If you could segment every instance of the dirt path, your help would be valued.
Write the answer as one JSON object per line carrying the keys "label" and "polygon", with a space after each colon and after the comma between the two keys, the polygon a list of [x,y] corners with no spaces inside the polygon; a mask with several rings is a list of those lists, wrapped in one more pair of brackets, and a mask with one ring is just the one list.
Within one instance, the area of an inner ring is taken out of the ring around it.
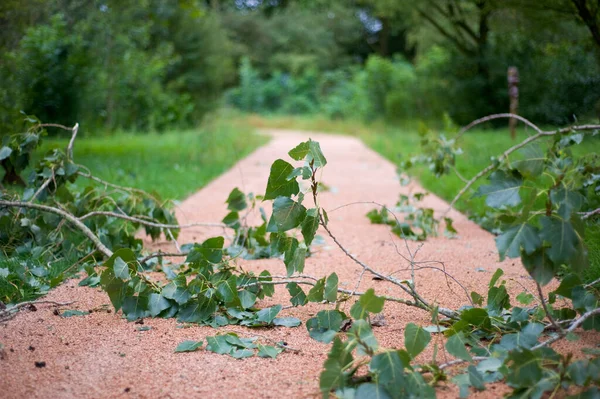
{"label": "dirt path", "polygon": [[[238,327],[227,328],[244,336],[263,335],[302,350],[299,354],[283,353],[274,360],[255,358],[240,360],[204,351],[174,354],[173,350],[179,342],[188,339],[199,340],[218,332],[208,327],[178,328],[176,320],[146,319],[144,325],[153,327],[148,331],[138,331],[140,325],[126,322],[119,314],[98,311],[83,317],[62,318],[54,315],[52,309],[41,306],[36,312],[25,311],[0,329],[0,341],[5,347],[5,356],[0,362],[0,398],[112,398],[257,397],[319,397],[318,377],[329,346],[310,339],[304,327],[251,330]],[[328,160],[321,180],[332,189],[322,194],[321,204],[327,211],[352,202],[373,201],[394,205],[401,191],[394,166],[354,138],[310,133],[311,138],[318,140]],[[441,237],[428,240],[419,253],[419,260],[443,260],[448,271],[471,290],[484,293],[491,275],[497,267],[502,267],[513,294],[522,291],[521,285],[531,286],[531,282],[519,263],[512,260],[499,263],[493,237],[460,214],[452,213],[460,237],[452,240]],[[273,140],[240,162],[236,166],[182,203],[178,216],[181,223],[220,221],[226,214],[224,201],[233,187],[256,193],[264,193],[271,163],[278,158],[287,159],[288,150],[309,137],[308,133],[272,131]],[[329,212],[331,230],[350,252],[376,269],[387,273],[407,267],[391,241],[397,242],[399,251],[407,253],[403,242],[391,237],[387,227],[370,224],[365,215],[374,205],[358,204]],[[361,269],[327,239],[306,262],[305,273],[321,277],[334,271],[339,275],[341,287],[353,288]],[[382,347],[400,347],[403,340],[403,326],[409,322],[429,324],[428,314],[419,310],[387,302],[383,311],[388,325],[374,329]],[[417,288],[424,297],[443,306],[455,308],[468,303],[464,291],[456,284],[448,284],[439,272],[426,270],[418,272],[416,280]],[[58,301],[77,300],[68,308],[86,310],[95,309],[110,302],[102,290],[78,287],[76,281],[70,281],[48,294],[47,299]],[[182,232],[179,241],[183,244],[223,233],[218,229],[198,228]],[[286,271],[280,260],[242,262],[245,268],[259,271],[266,268],[274,274],[282,274]],[[313,304],[304,307],[284,310],[282,315],[298,317],[304,322],[325,306]],[[385,283],[364,279],[360,290],[373,286],[378,294],[402,295]],[[284,288],[278,289],[274,298],[263,301],[258,305],[288,304],[289,296]],[[427,205],[439,210],[446,209],[447,204],[435,196],[428,196]],[[498,397],[504,388],[497,385],[480,396]],[[456,397],[457,391],[452,388],[441,388],[439,396]],[[585,334],[578,344],[584,345],[594,339]],[[173,250],[167,243],[156,243],[153,247]],[[410,278],[409,272],[399,272],[397,278]],[[34,365],[41,360],[47,364],[42,369]],[[431,359],[431,352],[425,352],[422,360]],[[413,250],[419,244],[409,243]]]}

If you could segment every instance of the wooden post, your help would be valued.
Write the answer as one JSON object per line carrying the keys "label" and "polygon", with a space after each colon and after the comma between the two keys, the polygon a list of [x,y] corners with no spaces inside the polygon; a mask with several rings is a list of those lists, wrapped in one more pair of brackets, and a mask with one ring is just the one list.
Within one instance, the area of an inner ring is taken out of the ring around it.
{"label": "wooden post", "polygon": [[[519,81],[519,77],[518,68],[514,67],[509,67],[507,72],[508,90],[510,105],[509,112],[512,114],[518,114],[519,91],[518,87]],[[517,120],[513,118],[509,118],[509,127],[512,140],[516,138],[516,130]]]}

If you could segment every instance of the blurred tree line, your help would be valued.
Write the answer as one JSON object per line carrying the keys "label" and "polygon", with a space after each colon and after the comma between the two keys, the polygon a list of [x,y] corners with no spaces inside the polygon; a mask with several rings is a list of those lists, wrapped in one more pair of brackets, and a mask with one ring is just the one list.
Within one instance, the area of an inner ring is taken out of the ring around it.
{"label": "blurred tree line", "polygon": [[506,73],[509,66],[516,66],[520,73],[520,113],[539,122],[564,123],[600,115],[600,0],[112,0],[3,0],[0,4],[0,125],[9,126],[20,109],[45,121],[71,124],[78,121],[88,128],[150,130],[196,125],[208,111],[227,103],[248,112],[304,114],[324,113],[333,118],[385,119],[391,121],[406,119],[436,119],[445,111],[460,124],[486,114],[508,110]]}

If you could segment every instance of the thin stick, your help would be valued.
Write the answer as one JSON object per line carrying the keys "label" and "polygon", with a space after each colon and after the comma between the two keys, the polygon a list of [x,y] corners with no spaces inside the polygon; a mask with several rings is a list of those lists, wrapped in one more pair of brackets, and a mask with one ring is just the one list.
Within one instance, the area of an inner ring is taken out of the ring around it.
{"label": "thin stick", "polygon": [[595,210],[587,212],[581,212],[580,214],[582,219],[587,219],[595,215],[596,215],[600,214],[600,208],[595,209]]}
{"label": "thin stick", "polygon": [[73,158],[73,151],[74,143],[79,129],[79,125],[77,122],[72,129],[73,132],[67,148],[67,157],[72,160]]}
{"label": "thin stick", "polygon": [[556,323],[549,310],[545,300],[544,297],[540,284],[536,282],[536,285],[540,300],[547,317],[553,327],[558,330],[562,335],[564,332],[561,326]]}
{"label": "thin stick", "polygon": [[202,222],[179,225],[180,224],[165,224],[153,222],[138,218],[127,215],[106,211],[92,211],[80,217],[79,220],[85,220],[92,217],[97,216],[104,216],[117,218],[126,220],[148,226],[166,229],[178,229],[196,227],[223,227],[221,228],[229,227],[225,224],[221,223],[200,223]]}
{"label": "thin stick", "polygon": [[455,139],[458,140],[462,135],[475,126],[495,119],[502,119],[507,118],[512,119],[516,119],[522,122],[536,131],[536,132],[541,133],[542,131],[539,127],[530,121],[523,117],[516,114],[508,113],[501,113],[487,116],[473,121],[459,131]]}

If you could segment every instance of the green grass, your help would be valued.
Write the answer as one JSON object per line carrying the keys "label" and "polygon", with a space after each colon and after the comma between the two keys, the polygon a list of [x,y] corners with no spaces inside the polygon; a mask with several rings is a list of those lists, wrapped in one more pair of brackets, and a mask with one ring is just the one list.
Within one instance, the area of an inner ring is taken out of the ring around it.
{"label": "green grass", "polygon": [[[85,138],[77,139],[74,149],[74,161],[88,167],[93,175],[116,184],[142,189],[154,193],[165,199],[182,199],[196,191],[224,172],[239,160],[267,141],[266,137],[255,134],[252,129],[232,125],[222,120],[218,120],[196,130],[143,134],[124,133],[117,135]],[[67,140],[44,140],[44,149],[56,146],[66,147]]]}

